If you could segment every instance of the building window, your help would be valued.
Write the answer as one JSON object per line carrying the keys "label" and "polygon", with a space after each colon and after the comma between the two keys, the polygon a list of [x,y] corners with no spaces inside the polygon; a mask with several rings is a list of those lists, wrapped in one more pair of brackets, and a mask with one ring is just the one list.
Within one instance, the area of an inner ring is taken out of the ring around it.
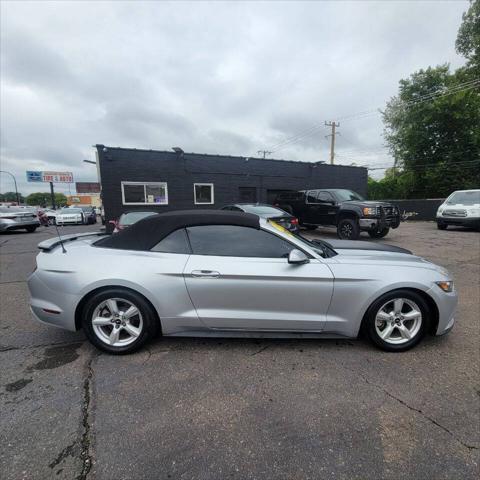
{"label": "building window", "polygon": [[199,205],[214,204],[214,185],[210,183],[194,183],[194,201],[195,205]]}
{"label": "building window", "polygon": [[121,182],[123,205],[168,205],[168,194],[167,183],[163,182],[125,182]]}

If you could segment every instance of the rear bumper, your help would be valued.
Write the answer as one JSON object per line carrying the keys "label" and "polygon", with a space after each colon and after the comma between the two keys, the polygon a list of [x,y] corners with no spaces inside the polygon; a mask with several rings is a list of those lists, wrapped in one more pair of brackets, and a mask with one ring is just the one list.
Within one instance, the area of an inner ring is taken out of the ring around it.
{"label": "rear bumper", "polygon": [[0,226],[0,232],[15,230],[25,229],[28,227],[36,227],[40,226],[40,222],[37,220],[33,221],[27,222],[20,222],[22,223],[17,222],[9,224],[5,223],[1,223]]}
{"label": "rear bumper", "polygon": [[28,279],[28,286],[30,294],[30,308],[35,318],[39,321],[46,324],[72,331],[76,331],[75,322],[75,309],[79,299],[77,296],[67,294],[64,292],[55,291],[50,288],[39,278],[38,271],[34,271]]}
{"label": "rear bumper", "polygon": [[469,227],[474,228],[480,228],[480,217],[450,217],[438,216],[436,219],[437,223],[441,225],[452,225]]}

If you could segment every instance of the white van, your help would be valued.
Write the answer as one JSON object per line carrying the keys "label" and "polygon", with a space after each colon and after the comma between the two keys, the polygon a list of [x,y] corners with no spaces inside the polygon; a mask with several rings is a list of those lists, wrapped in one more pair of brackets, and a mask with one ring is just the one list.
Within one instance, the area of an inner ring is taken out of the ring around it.
{"label": "white van", "polygon": [[473,190],[459,190],[452,193],[437,210],[436,220],[438,229],[445,230],[449,225],[462,226],[480,229],[480,188]]}

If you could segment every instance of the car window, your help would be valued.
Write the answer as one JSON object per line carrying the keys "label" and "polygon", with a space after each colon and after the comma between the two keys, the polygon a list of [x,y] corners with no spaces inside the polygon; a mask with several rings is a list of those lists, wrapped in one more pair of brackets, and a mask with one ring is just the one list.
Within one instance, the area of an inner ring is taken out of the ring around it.
{"label": "car window", "polygon": [[480,191],[465,191],[463,192],[456,192],[451,195],[447,200],[446,204],[452,204],[471,205],[480,204]]}
{"label": "car window", "polygon": [[306,202],[309,203],[313,204],[318,203],[317,199],[318,191],[314,190],[311,190],[307,192],[306,197]]}
{"label": "car window", "polygon": [[320,191],[318,195],[318,200],[324,202],[332,202],[333,200],[333,198],[329,192],[321,191]]}
{"label": "car window", "polygon": [[171,233],[151,249],[151,251],[166,253],[189,254],[191,253],[190,247],[186,235],[185,229],[180,229]]}
{"label": "car window", "polygon": [[158,214],[155,212],[130,212],[122,214],[119,220],[119,224],[124,225],[131,225],[143,219]]}
{"label": "car window", "polygon": [[187,229],[188,235],[192,248],[193,254],[202,255],[228,256],[237,257],[280,258],[286,258],[292,249],[296,248],[294,245],[272,234],[265,231],[247,227],[222,225],[208,225],[191,227]]}

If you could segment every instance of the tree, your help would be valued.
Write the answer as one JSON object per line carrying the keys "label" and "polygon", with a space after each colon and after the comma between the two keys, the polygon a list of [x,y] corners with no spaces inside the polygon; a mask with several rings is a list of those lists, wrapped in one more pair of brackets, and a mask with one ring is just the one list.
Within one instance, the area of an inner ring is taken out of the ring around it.
{"label": "tree", "polygon": [[[31,194],[27,196],[26,201],[27,204],[33,206],[51,206],[51,194],[48,192],[37,192]],[[66,196],[62,193],[55,193],[55,200],[56,206],[62,206],[66,205],[67,201]]]}
{"label": "tree", "polygon": [[[443,197],[457,189],[479,188],[480,182],[480,85],[478,81],[480,77],[480,0],[472,0],[468,11],[464,13],[456,41],[457,52],[465,56],[467,64],[452,73],[448,64],[420,70],[414,73],[407,79],[400,80],[399,94],[388,102],[383,117],[385,127],[384,135],[395,161],[396,171],[395,181],[388,179],[381,180],[383,189],[388,185],[398,193],[402,192],[407,197]],[[372,184],[372,193],[380,188]]]}
{"label": "tree", "polygon": [[[17,199],[16,192],[5,192],[4,194],[0,193],[0,201],[3,202],[17,202]],[[21,193],[18,194],[19,201],[20,203],[24,203],[25,199]]]}
{"label": "tree", "polygon": [[476,73],[477,77],[480,72],[480,0],[471,0],[469,9],[462,15],[462,23],[459,29],[455,45],[458,53],[464,56],[467,60],[467,66],[471,68]]}

